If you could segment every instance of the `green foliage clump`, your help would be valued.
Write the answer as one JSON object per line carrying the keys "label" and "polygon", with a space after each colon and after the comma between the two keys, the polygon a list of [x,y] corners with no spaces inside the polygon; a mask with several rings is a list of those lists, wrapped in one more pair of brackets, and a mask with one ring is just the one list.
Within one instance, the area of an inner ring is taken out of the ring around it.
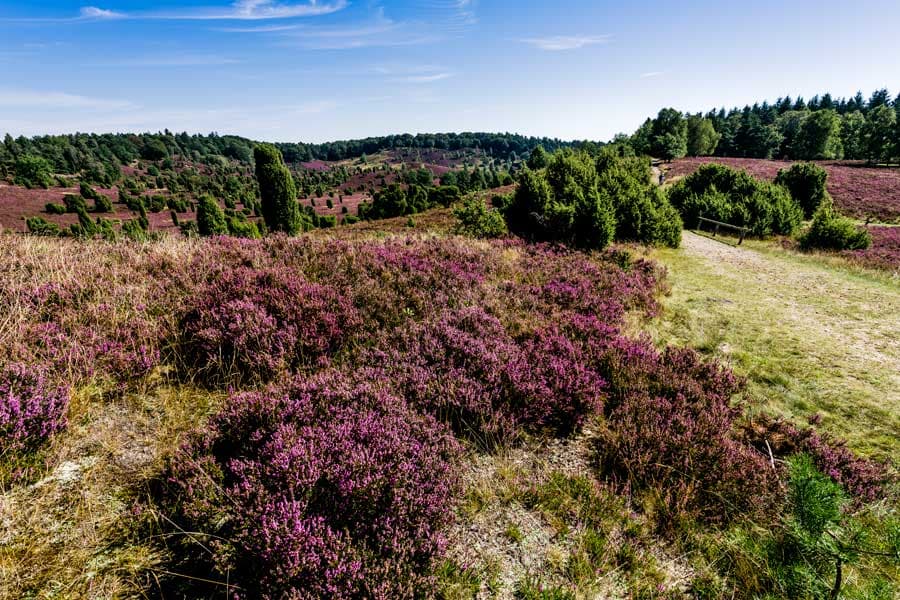
{"label": "green foliage clump", "polygon": [[380,219],[396,217],[407,214],[408,206],[406,192],[399,184],[392,184],[386,189],[376,193],[371,204],[366,206],[363,212],[363,205],[360,206],[360,216],[369,219]]}
{"label": "green foliage clump", "polygon": [[45,206],[45,211],[49,214],[55,214],[57,215],[62,214],[66,214],[67,210],[66,206],[61,204],[55,203],[47,203]]}
{"label": "green foliage clump", "polygon": [[[238,237],[256,239],[261,237],[260,231],[255,223],[247,220],[241,214],[227,218],[227,225],[228,233],[234,237]],[[172,214],[175,215],[174,211]]]}
{"label": "green foliage clump", "polygon": [[27,154],[17,159],[14,169],[15,171],[14,183],[31,189],[39,187],[46,189],[53,184],[51,164],[44,157]]}
{"label": "green foliage clump", "polygon": [[895,598],[898,590],[886,579],[878,576],[870,577],[848,577],[848,571],[865,563],[865,572],[877,573],[892,562],[895,567],[900,563],[900,523],[894,515],[875,514],[870,508],[854,509],[850,499],[843,488],[831,478],[819,471],[809,456],[802,454],[788,458],[788,494],[785,513],[769,532],[735,532],[732,541],[736,547],[732,561],[737,568],[736,574],[744,589],[755,597],[781,597],[811,600],[830,598],[860,598],[883,599]]}
{"label": "green foliage clump", "polygon": [[34,235],[45,236],[58,236],[60,233],[60,228],[56,223],[49,222],[42,217],[38,216],[34,217],[26,218],[26,225],[28,232]]}
{"label": "green foliage clump", "polygon": [[465,201],[462,206],[456,208],[453,212],[458,222],[454,231],[460,234],[478,238],[498,238],[507,234],[507,229],[505,221],[501,213],[496,210],[489,209],[483,200],[473,197]]}
{"label": "green foliage clump", "polygon": [[511,203],[506,207],[505,216],[510,231],[532,239],[563,242],[586,248],[602,249],[610,243],[615,231],[614,210],[608,198],[602,197],[598,190],[598,178],[595,164],[591,156],[585,152],[563,150],[553,156],[546,170],[540,171],[527,170],[521,175],[520,183]]}
{"label": "green foliage clump", "polygon": [[459,200],[461,196],[461,192],[459,188],[455,186],[451,186],[441,185],[443,186],[429,188],[428,191],[429,204],[436,206],[440,206],[447,208]]}
{"label": "green foliage clump", "polygon": [[99,213],[109,213],[113,212],[113,208],[112,203],[108,197],[102,194],[97,194],[94,200],[94,212]]}
{"label": "green foliage clump", "polygon": [[204,195],[200,199],[197,211],[197,226],[199,234],[203,236],[222,235],[226,235],[230,232],[224,213],[215,200],[210,195]]}
{"label": "green foliage clump", "polygon": [[792,197],[803,209],[805,218],[811,218],[827,196],[826,186],[827,172],[821,167],[813,163],[806,162],[792,165],[789,169],[780,170],[774,183],[784,186],[790,193]]}
{"label": "green foliage clump", "polygon": [[280,151],[274,146],[267,144],[260,144],[254,150],[254,157],[256,164],[256,176],[259,184],[263,218],[269,231],[276,232],[282,232],[292,235],[299,233],[302,227],[297,199],[296,187],[292,176],[285,164]]}
{"label": "green foliage clump", "polygon": [[636,241],[648,244],[675,247],[680,245],[683,225],[679,214],[671,205],[662,190],[652,183],[649,161],[643,158],[622,158],[610,152],[602,152],[596,164],[599,173],[598,186],[599,192],[614,207],[616,224],[615,239],[620,240]]}
{"label": "green foliage clump", "polygon": [[87,212],[87,206],[85,200],[82,196],[74,194],[66,194],[63,198],[66,212],[73,213]]}
{"label": "green foliage clump", "polygon": [[800,247],[805,250],[862,250],[868,248],[871,244],[871,235],[864,229],[860,229],[855,222],[848,218],[840,216],[835,210],[830,200],[826,200],[817,210],[810,227],[800,238]]}
{"label": "green foliage clump", "polygon": [[707,164],[701,166],[696,172],[681,180],[669,189],[669,201],[679,212],[683,220],[690,225],[697,224],[700,216],[750,229],[753,236],[764,237],[774,234],[791,235],[800,225],[803,214],[802,209],[784,187],[754,179],[748,173],[717,164]]}
{"label": "green foliage clump", "polygon": [[687,118],[687,146],[686,148],[688,156],[711,156],[715,151],[721,138],[721,134],[717,133],[711,120],[698,115],[692,115]]}
{"label": "green foliage clump", "polygon": [[539,170],[547,167],[549,163],[550,157],[542,145],[537,145],[532,151],[527,163],[528,168],[532,170]]}
{"label": "green foliage clump", "polygon": [[320,215],[317,219],[317,223],[316,223],[319,228],[333,228],[337,226],[337,217],[334,215]]}

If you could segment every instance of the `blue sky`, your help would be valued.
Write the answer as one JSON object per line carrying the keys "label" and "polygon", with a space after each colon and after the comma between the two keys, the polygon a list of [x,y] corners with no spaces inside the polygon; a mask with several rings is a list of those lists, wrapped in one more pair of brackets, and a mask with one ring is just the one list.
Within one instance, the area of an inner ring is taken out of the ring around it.
{"label": "blue sky", "polygon": [[83,131],[175,131],[232,133],[272,141],[323,141],[403,132],[506,131],[565,138],[604,140],[621,131],[632,132],[645,117],[668,105],[691,111],[736,105],[785,94],[810,96],[826,90],[842,96],[883,87],[900,92],[900,4],[895,0],[725,2],[721,1],[491,0],[241,0],[107,0],[19,2],[0,0],[0,132],[29,135]]}

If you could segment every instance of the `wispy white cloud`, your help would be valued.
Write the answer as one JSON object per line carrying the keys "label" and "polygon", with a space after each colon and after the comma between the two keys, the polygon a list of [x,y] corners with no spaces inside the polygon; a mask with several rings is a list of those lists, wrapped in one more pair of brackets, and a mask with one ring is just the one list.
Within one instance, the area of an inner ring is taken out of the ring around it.
{"label": "wispy white cloud", "polygon": [[243,61],[236,59],[214,55],[180,55],[176,56],[152,56],[114,61],[99,64],[94,66],[125,67],[186,67],[209,66],[224,66],[228,65],[241,64]]}
{"label": "wispy white cloud", "polygon": [[438,65],[424,65],[377,65],[373,70],[376,74],[388,76],[388,80],[392,82],[418,84],[424,84],[436,82],[448,79],[454,76],[454,73]]}
{"label": "wispy white cloud", "polygon": [[325,3],[318,0],[308,0],[304,2],[277,2],[273,0],[239,0],[231,4],[218,7],[182,7],[174,10],[154,11],[132,11],[126,12],[91,6],[82,7],[76,17],[46,18],[23,18],[1,19],[8,22],[43,23],[72,23],[127,19],[146,20],[255,21],[321,16],[337,12],[349,6],[348,0],[331,0]]}
{"label": "wispy white cloud", "polygon": [[652,72],[647,72],[643,73],[638,77],[641,79],[645,79],[658,77],[665,74],[665,72],[663,71],[650,71]]}
{"label": "wispy white cloud", "polygon": [[606,35],[585,36],[583,35],[573,35],[571,36],[554,36],[535,38],[527,38],[520,41],[546,51],[561,51],[578,49],[593,45],[604,44],[610,40],[610,36]]}
{"label": "wispy white cloud", "polygon": [[89,6],[81,8],[80,13],[81,18],[87,20],[120,19],[125,17],[125,14],[111,10],[98,8],[98,7]]}
{"label": "wispy white cloud", "polygon": [[45,92],[30,90],[0,89],[0,108],[66,110],[75,109],[98,110],[125,110],[137,107],[129,101],[101,98],[96,98],[60,92]]}
{"label": "wispy white cloud", "polygon": [[393,79],[397,82],[412,83],[432,83],[452,78],[454,74],[447,72],[438,73],[427,75],[414,75]]}
{"label": "wispy white cloud", "polygon": [[311,0],[301,3],[281,3],[270,0],[239,0],[228,7],[220,8],[185,8],[174,11],[142,14],[135,14],[136,17],[179,20],[239,20],[250,21],[319,16],[334,13],[344,9],[348,6],[348,0],[333,0],[329,2],[321,3],[317,0]]}

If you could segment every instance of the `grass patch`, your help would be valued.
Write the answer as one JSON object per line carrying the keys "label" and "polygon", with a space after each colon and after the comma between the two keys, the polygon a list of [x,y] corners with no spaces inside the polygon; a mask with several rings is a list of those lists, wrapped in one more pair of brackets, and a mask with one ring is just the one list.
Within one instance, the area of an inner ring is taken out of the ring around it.
{"label": "grass patch", "polygon": [[750,394],[760,408],[801,421],[814,414],[822,414],[824,428],[847,440],[854,449],[864,454],[893,461],[900,459],[900,315],[900,287],[888,278],[824,261],[814,255],[802,255],[779,249],[770,243],[751,241],[738,249],[686,232],[683,249],[655,249],[649,254],[668,268],[672,292],[665,300],[662,317],[646,326],[659,344],[687,345],[726,362],[739,374],[748,377]]}

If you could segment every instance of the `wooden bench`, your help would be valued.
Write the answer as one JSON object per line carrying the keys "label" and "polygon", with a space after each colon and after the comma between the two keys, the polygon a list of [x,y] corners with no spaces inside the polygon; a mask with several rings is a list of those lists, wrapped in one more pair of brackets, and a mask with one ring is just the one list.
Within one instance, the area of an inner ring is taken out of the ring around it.
{"label": "wooden bench", "polygon": [[698,231],[702,231],[703,223],[708,223],[714,225],[714,228],[712,233],[714,237],[718,235],[720,227],[721,227],[738,232],[739,236],[738,246],[742,243],[744,239],[749,232],[749,228],[737,226],[707,218],[700,215],[697,227]]}

